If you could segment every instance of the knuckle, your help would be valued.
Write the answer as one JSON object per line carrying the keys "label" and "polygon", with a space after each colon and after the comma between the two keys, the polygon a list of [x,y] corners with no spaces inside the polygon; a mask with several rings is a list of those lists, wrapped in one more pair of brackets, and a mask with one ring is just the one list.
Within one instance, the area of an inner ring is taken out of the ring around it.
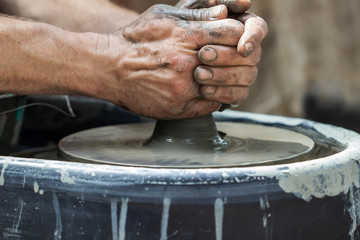
{"label": "knuckle", "polygon": [[222,20],[224,21],[229,25],[231,25],[235,27],[243,27],[243,24],[239,21],[235,19],[230,18]]}
{"label": "knuckle", "polygon": [[153,5],[151,8],[150,7],[148,11],[154,13],[163,13],[164,11],[163,6],[164,8],[164,4],[157,4]]}
{"label": "knuckle", "polygon": [[221,98],[220,102],[228,104],[239,104],[244,102],[247,98],[249,94],[249,88],[247,87],[241,86],[243,87],[228,87],[221,97]]}
{"label": "knuckle", "polygon": [[218,97],[220,102],[228,104],[233,103],[237,98],[237,94],[235,92],[235,87],[222,87],[220,92],[219,90],[219,95]]}
{"label": "knuckle", "polygon": [[244,30],[244,24],[237,20],[233,19],[226,19],[227,21],[228,26],[230,29],[234,29],[235,31],[240,32],[242,33]]}
{"label": "knuckle", "polygon": [[201,86],[199,90],[201,96],[205,99],[210,100],[214,99],[214,96],[210,94],[207,94],[206,89],[205,91],[205,86]]}
{"label": "knuckle", "polygon": [[242,73],[239,79],[237,79],[237,82],[240,83],[239,85],[244,87],[252,85],[255,81],[257,76],[257,68],[255,67],[249,67],[247,71],[246,69],[246,74]]}
{"label": "knuckle", "polygon": [[254,26],[252,27],[258,31],[262,36],[263,39],[267,34],[268,32],[268,26],[265,20],[258,16],[256,16],[250,20],[252,25]]}
{"label": "knuckle", "polygon": [[189,10],[190,12],[190,18],[186,19],[189,20],[208,20],[209,18],[209,11],[206,9],[191,9]]}
{"label": "knuckle", "polygon": [[173,55],[169,60],[169,64],[172,69],[178,72],[183,72],[192,71],[195,67],[198,62],[197,57],[191,56],[185,56]]}
{"label": "knuckle", "polygon": [[123,32],[122,36],[125,37],[123,38],[130,42],[134,43],[138,42],[134,39],[136,39],[135,36],[134,32],[133,32],[132,28],[126,28]]}
{"label": "knuckle", "polygon": [[233,19],[222,19],[224,20],[219,20],[218,23],[219,24],[218,26],[222,31],[227,32],[228,32],[234,35],[238,35],[240,36],[244,31],[244,25],[240,21]]}

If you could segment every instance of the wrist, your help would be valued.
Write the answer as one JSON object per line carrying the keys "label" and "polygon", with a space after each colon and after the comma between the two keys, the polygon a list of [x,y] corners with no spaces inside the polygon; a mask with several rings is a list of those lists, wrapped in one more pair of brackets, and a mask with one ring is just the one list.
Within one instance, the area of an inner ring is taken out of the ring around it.
{"label": "wrist", "polygon": [[111,34],[83,33],[77,33],[72,35],[72,40],[75,47],[80,55],[76,56],[78,64],[78,73],[73,75],[74,78],[71,85],[71,91],[77,94],[82,95],[90,96],[106,100],[119,105],[124,95],[123,78],[126,73],[125,67],[123,63],[123,58],[127,51],[122,36]]}

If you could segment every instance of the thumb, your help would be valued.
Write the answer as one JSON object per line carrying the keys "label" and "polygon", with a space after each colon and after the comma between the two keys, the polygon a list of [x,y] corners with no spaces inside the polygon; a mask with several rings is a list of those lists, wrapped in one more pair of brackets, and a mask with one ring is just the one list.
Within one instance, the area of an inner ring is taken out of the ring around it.
{"label": "thumb", "polygon": [[197,9],[211,7],[217,5],[224,4],[228,9],[231,13],[245,13],[251,6],[251,1],[249,0],[180,0],[176,6],[177,7],[182,8],[193,9]]}
{"label": "thumb", "polygon": [[186,20],[191,21],[205,21],[218,20],[227,18],[228,12],[227,7],[224,5],[219,5],[209,8],[194,9],[178,8],[167,5],[161,5],[163,4],[160,5],[164,13]]}
{"label": "thumb", "polygon": [[217,4],[225,4],[230,11],[234,13],[243,13],[250,9],[251,5],[251,1],[249,0],[216,0]]}

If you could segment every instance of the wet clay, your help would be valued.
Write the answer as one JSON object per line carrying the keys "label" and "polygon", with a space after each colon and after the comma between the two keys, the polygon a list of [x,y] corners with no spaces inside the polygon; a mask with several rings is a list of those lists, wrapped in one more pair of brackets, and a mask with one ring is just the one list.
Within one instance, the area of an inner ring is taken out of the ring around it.
{"label": "wet clay", "polygon": [[228,142],[222,138],[225,134],[218,131],[214,121],[212,115],[207,115],[205,116],[196,118],[188,119],[164,121],[157,121],[152,135],[150,139],[144,143],[144,146],[158,149],[167,148],[177,149],[181,152],[183,148],[187,149],[200,150],[200,149],[212,151],[213,150],[219,150],[227,147]]}
{"label": "wet clay", "polygon": [[[63,159],[87,162],[105,163],[123,165],[154,167],[182,168],[217,167],[242,166],[265,164],[281,161],[290,160],[310,152],[314,145],[313,141],[308,137],[299,133],[279,128],[254,124],[223,122],[217,123],[220,133],[210,115],[201,118],[177,121],[157,122],[154,133],[152,133],[155,123],[129,124],[98,128],[84,131],[70,135],[61,140],[59,144],[59,154]],[[226,136],[221,132],[227,132]]]}

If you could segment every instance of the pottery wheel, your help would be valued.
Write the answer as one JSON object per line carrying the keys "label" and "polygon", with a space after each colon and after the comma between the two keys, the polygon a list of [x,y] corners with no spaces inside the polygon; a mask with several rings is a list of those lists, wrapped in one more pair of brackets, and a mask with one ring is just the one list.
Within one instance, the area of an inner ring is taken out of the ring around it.
{"label": "pottery wheel", "polygon": [[[197,144],[198,139],[192,136],[186,137],[190,133],[185,133],[185,137],[174,139],[166,135],[155,137],[157,131],[153,132],[156,123],[124,124],[87,130],[70,135],[62,139],[59,144],[59,155],[64,159],[74,161],[148,167],[183,168],[226,167],[256,165],[276,163],[290,160],[309,153],[314,146],[314,142],[308,137],[302,134],[292,131],[275,127],[244,123],[217,122],[217,129],[222,132],[214,138],[204,137],[205,143]],[[201,135],[209,131],[191,131],[191,135]],[[167,131],[177,131],[182,135],[183,130],[169,127]]]}

